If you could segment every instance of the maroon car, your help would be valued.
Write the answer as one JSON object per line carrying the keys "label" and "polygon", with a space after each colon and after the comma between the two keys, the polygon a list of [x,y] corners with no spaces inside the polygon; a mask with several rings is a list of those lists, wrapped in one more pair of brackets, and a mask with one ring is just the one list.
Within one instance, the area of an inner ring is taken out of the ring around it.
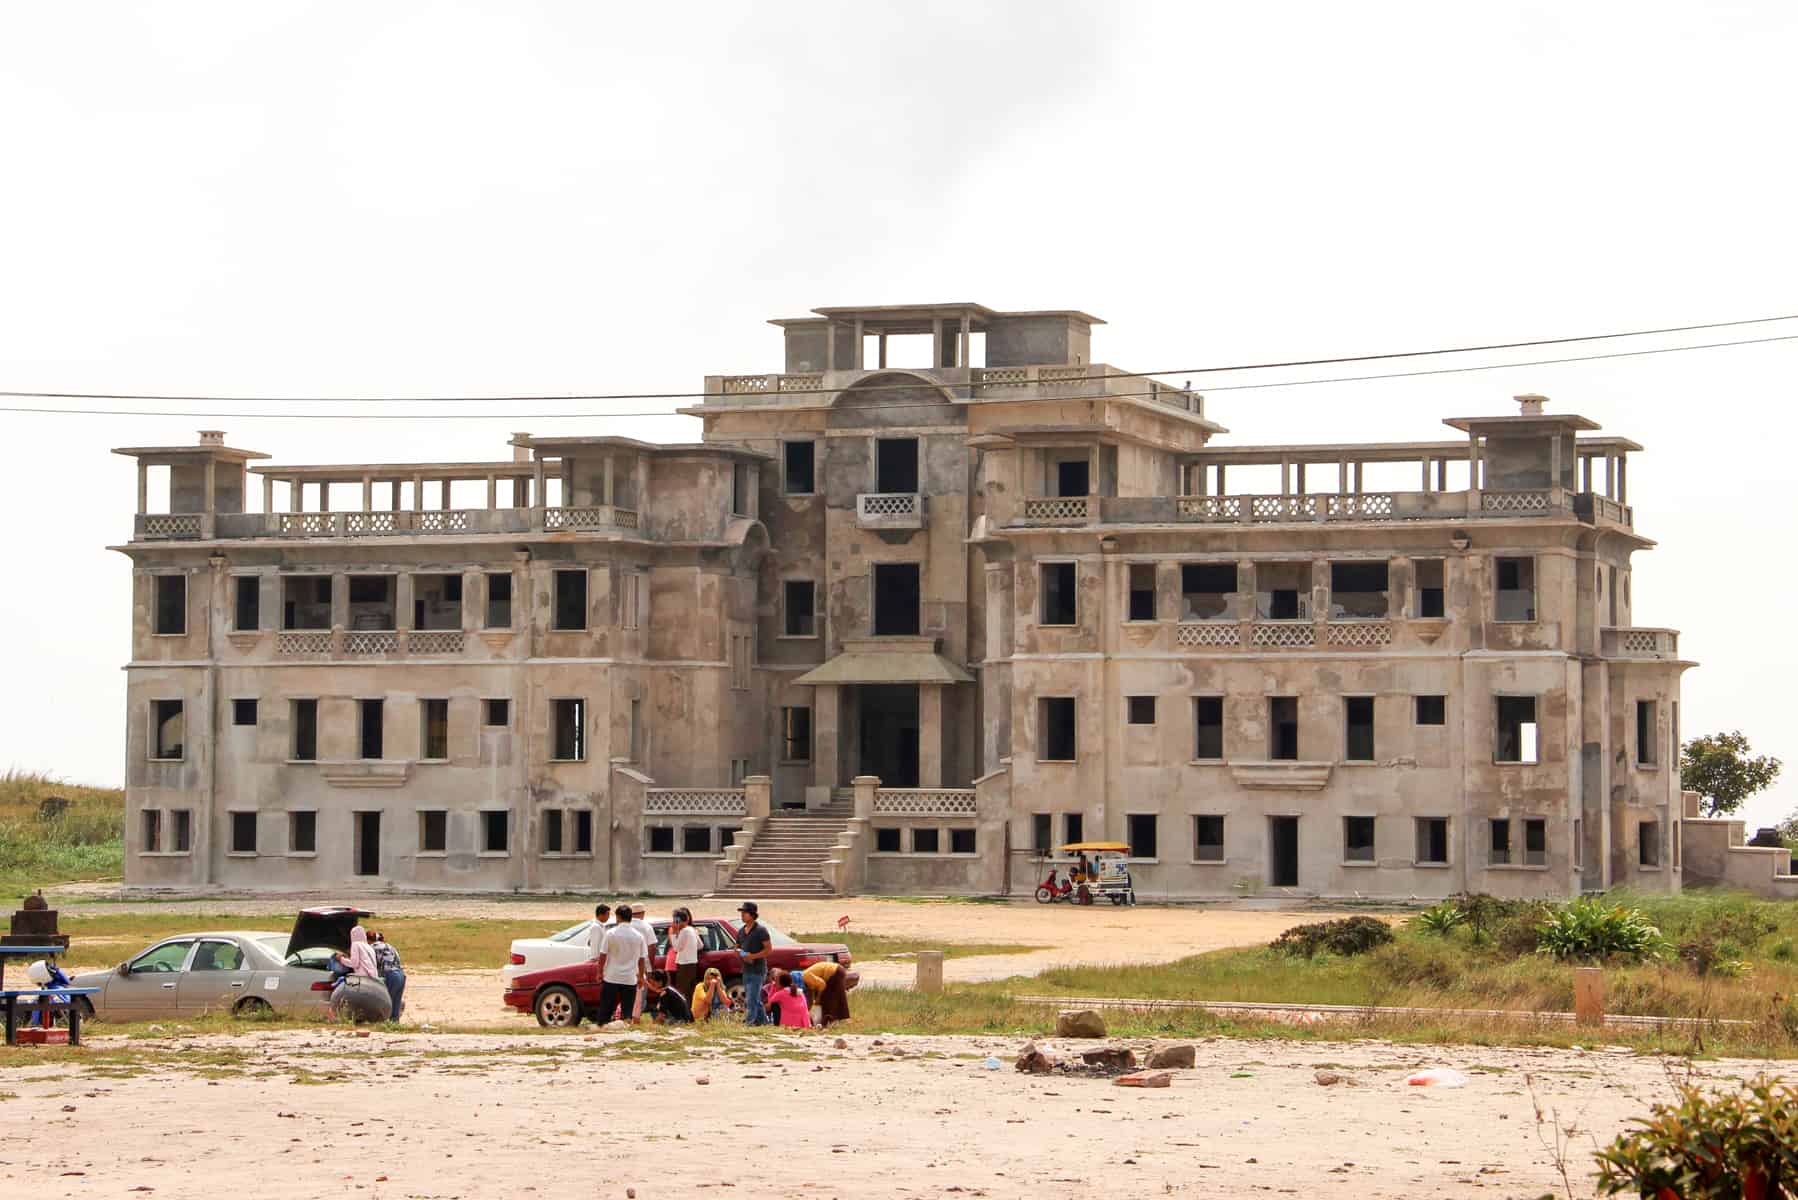
{"label": "maroon car", "polygon": [[[589,961],[541,969],[514,977],[504,993],[504,1004],[534,1014],[540,1025],[554,1027],[576,1026],[598,1002],[600,987],[594,962]],[[693,922],[701,938],[700,969],[716,967],[724,978],[736,1014],[743,1012],[742,960],[737,947],[738,924],[718,919],[704,919]],[[841,944],[802,943],[764,923],[771,935],[769,970],[801,970],[819,961],[833,961],[847,967],[853,959],[847,946]],[[659,965],[668,951],[668,920],[650,923],[658,942],[652,956]],[[848,971],[846,986],[853,989],[860,980],[857,972]]]}

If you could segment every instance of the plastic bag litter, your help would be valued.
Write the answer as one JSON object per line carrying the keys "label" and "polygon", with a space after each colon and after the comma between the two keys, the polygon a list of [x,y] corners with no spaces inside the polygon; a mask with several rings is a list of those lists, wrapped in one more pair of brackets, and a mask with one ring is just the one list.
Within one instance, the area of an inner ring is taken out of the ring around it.
{"label": "plastic bag litter", "polygon": [[1436,1068],[1413,1073],[1405,1079],[1406,1085],[1421,1087],[1461,1087],[1467,1085],[1468,1077],[1461,1072],[1448,1068]]}
{"label": "plastic bag litter", "polygon": [[1000,1070],[1002,1066],[1000,1060],[996,1057],[989,1056],[984,1061],[982,1065],[986,1070]]}

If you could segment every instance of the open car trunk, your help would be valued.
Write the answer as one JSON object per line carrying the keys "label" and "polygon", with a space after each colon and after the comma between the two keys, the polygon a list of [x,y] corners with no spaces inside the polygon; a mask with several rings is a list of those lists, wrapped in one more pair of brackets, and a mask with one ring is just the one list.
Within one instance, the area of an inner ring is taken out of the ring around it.
{"label": "open car trunk", "polygon": [[[347,906],[328,906],[302,909],[297,916],[287,947],[286,958],[291,961],[304,951],[336,951],[348,953],[350,945],[350,931],[363,918],[374,915],[369,911]],[[319,959],[321,954],[312,954],[307,959]],[[316,965],[309,960],[301,965]]]}

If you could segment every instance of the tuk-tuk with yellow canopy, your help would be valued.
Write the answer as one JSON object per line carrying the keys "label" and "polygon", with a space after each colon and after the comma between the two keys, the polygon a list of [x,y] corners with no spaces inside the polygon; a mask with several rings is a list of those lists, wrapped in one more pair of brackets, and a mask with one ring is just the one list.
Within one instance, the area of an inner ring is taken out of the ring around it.
{"label": "tuk-tuk with yellow canopy", "polygon": [[1035,898],[1039,903],[1072,902],[1092,905],[1097,897],[1105,897],[1115,906],[1135,905],[1133,885],[1127,866],[1128,844],[1115,842],[1076,842],[1055,848],[1058,855],[1076,857],[1068,866],[1067,880],[1057,879],[1057,868],[1052,865],[1047,877],[1036,889]]}

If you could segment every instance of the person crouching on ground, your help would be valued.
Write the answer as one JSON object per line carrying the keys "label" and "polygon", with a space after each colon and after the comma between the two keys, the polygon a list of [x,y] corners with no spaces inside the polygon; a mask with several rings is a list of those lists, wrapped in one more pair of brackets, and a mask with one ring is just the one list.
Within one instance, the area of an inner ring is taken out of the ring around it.
{"label": "person crouching on ground", "polygon": [[742,922],[737,938],[739,952],[743,960],[742,981],[746,998],[745,1022],[752,1027],[770,1023],[765,1009],[763,993],[768,977],[768,959],[771,949],[771,937],[766,927],[759,922],[759,908],[754,901],[744,901],[739,910]]}
{"label": "person crouching on ground", "polygon": [[593,1018],[596,1025],[603,1026],[619,1018],[628,1019],[632,1016],[636,992],[643,980],[647,964],[647,949],[640,934],[631,926],[629,906],[619,905],[617,911],[617,922],[605,929],[597,958],[597,973],[601,985],[597,1010]]}
{"label": "person crouching on ground", "polygon": [[802,979],[812,1001],[820,1008],[822,1025],[827,1026],[835,1022],[850,1020],[850,1013],[847,1001],[847,969],[835,961],[823,960],[813,964],[803,972]]}
{"label": "person crouching on ground", "polygon": [[650,1015],[655,1022],[660,1024],[693,1023],[693,1015],[687,999],[672,985],[666,972],[662,970],[652,970],[646,977],[647,998],[644,1007],[645,1013]]}
{"label": "person crouching on ground", "polygon": [[673,910],[673,924],[670,931],[669,946],[670,969],[673,973],[673,986],[691,1001],[700,980],[700,965],[701,941],[699,932],[693,924],[691,911],[683,906]]}
{"label": "person crouching on ground", "polygon": [[778,978],[778,986],[774,988],[768,1000],[768,1008],[773,1021],[783,1027],[812,1028],[808,996],[799,975],[789,971],[780,971]]}
{"label": "person crouching on ground", "polygon": [[371,935],[372,948],[381,977],[388,991],[392,1005],[392,1020],[399,1021],[403,1010],[403,996],[407,978],[397,952],[386,940],[383,933],[377,931]]}
{"label": "person crouching on ground", "polygon": [[691,1004],[691,1011],[696,1021],[708,1021],[715,1015],[727,1012],[731,1006],[730,997],[725,988],[721,973],[717,967],[706,968],[704,976],[695,988]]}

